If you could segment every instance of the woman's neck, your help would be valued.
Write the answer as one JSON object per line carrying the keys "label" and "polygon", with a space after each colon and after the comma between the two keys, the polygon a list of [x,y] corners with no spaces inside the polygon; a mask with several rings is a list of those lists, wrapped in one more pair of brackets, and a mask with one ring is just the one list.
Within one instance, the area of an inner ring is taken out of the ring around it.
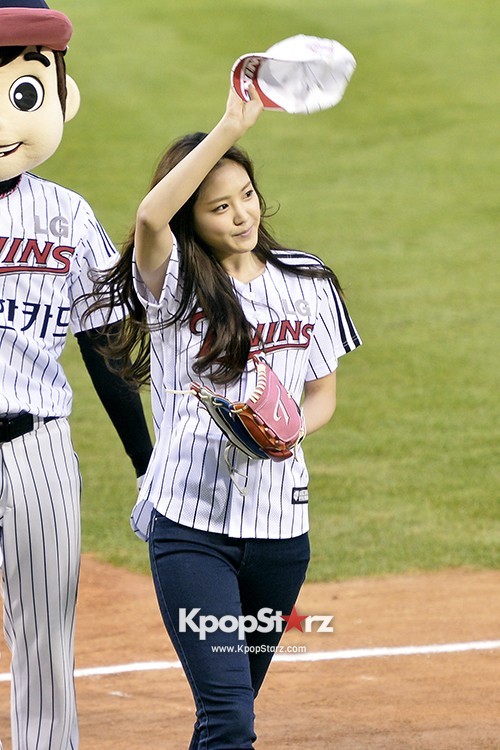
{"label": "woman's neck", "polygon": [[228,274],[233,278],[242,283],[248,283],[263,274],[267,265],[252,252],[241,256],[232,256],[223,260],[221,263]]}

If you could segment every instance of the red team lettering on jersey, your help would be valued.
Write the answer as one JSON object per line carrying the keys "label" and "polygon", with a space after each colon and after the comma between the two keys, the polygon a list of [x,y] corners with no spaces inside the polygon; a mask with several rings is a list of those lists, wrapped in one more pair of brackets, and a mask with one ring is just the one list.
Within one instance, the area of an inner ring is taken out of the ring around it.
{"label": "red team lettering on jersey", "polygon": [[69,274],[71,258],[75,251],[75,247],[60,245],[50,241],[40,242],[35,238],[27,239],[22,237],[18,238],[0,237],[0,274],[17,273],[42,273],[60,275]]}
{"label": "red team lettering on jersey", "polygon": [[[255,351],[270,353],[280,349],[301,348],[305,349],[310,345],[314,324],[297,320],[286,320],[257,323],[255,327],[255,333],[251,341],[250,358]],[[202,310],[192,315],[190,322],[190,331],[203,337],[203,343],[200,348],[200,354],[203,355],[210,345],[210,337],[209,332],[204,330],[203,323],[206,319]]]}

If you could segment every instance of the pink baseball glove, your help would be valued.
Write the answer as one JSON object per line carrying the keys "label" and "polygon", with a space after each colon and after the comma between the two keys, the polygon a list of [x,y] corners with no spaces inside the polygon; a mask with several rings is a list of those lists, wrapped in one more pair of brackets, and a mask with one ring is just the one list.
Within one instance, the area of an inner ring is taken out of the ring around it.
{"label": "pink baseball glove", "polygon": [[246,401],[233,403],[206,387],[192,382],[192,390],[229,440],[233,444],[250,458],[282,461],[292,456],[294,450],[305,436],[305,426],[300,407],[289,394],[275,373],[262,357],[255,356],[254,361],[257,372],[257,383],[255,389]]}

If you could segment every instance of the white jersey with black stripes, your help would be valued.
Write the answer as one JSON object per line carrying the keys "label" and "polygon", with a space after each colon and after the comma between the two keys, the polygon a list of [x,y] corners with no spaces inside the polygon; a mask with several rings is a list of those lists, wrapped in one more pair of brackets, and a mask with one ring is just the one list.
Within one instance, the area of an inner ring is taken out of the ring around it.
{"label": "white jersey with black stripes", "polygon": [[16,415],[25,411],[38,416],[68,416],[71,409],[71,390],[59,361],[69,331],[76,333],[83,329],[95,328],[104,323],[102,313],[96,313],[83,324],[82,317],[84,303],[73,304],[81,295],[92,292],[92,281],[89,277],[89,270],[107,268],[118,259],[117,252],[87,202],[76,193],[32,174],[26,173],[21,176],[18,186],[0,200],[0,415]]}
{"label": "white jersey with black stripes", "polygon": [[[175,311],[180,299],[179,257],[175,241],[161,295],[156,301],[142,281],[135,265],[134,270],[136,287],[152,328],[151,351],[152,408],[157,441],[132,519],[132,525],[140,537],[147,538],[152,508],[182,525],[241,538],[290,538],[308,531],[308,474],[302,449],[298,449],[296,456],[283,462],[248,459],[235,449],[229,451],[229,467],[223,459],[227,440],[194,396],[175,392],[188,390],[192,381],[201,382],[192,367],[207,334],[206,320],[201,309],[187,322],[160,327]],[[304,277],[293,272],[293,266],[321,266],[321,261],[313,255],[292,251],[279,251],[278,258],[291,268],[286,272],[268,263],[263,273],[248,284],[233,280],[235,290],[246,317],[256,331],[251,350],[263,354],[291,395],[300,402],[305,382],[325,377],[336,369],[339,357],[359,346],[360,339],[341,297],[329,279]],[[202,378],[203,383],[232,401],[242,401],[255,388],[255,371],[251,360],[238,383],[221,388],[213,385],[208,378]]]}

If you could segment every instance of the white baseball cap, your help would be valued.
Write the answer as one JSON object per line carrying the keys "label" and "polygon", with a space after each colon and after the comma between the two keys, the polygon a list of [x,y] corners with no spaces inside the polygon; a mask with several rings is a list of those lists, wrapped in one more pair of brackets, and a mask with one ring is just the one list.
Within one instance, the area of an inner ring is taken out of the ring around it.
{"label": "white baseball cap", "polygon": [[281,110],[291,113],[309,113],[335,106],[341,100],[356,66],[355,58],[346,48],[337,41],[306,35],[297,35],[283,40],[275,44],[265,52],[245,54],[236,60],[231,70],[231,83],[237,94],[244,100],[248,100],[248,86],[253,82],[266,110]]}

